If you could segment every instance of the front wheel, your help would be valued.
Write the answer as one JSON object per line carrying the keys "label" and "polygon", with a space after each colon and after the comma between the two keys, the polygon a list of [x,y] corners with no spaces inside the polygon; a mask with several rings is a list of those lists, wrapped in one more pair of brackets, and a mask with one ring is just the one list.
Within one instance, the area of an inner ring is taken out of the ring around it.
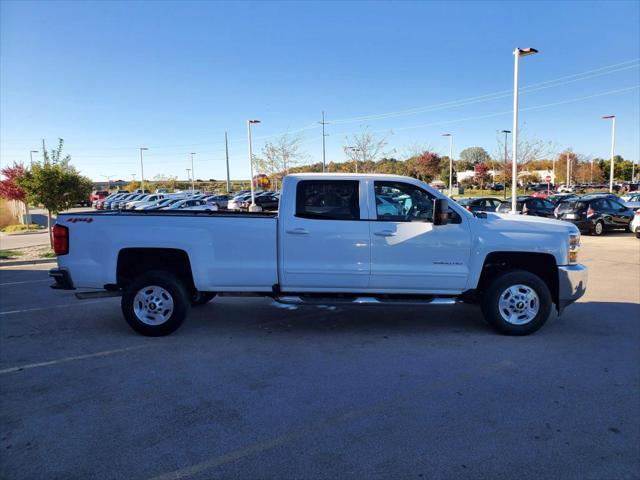
{"label": "front wheel", "polygon": [[163,271],[151,271],[141,275],[132,281],[124,290],[121,302],[122,311],[126,321],[137,332],[146,336],[163,336],[171,333],[181,326],[185,319],[190,306],[190,298],[182,281],[172,273]]}
{"label": "front wheel", "polygon": [[509,335],[527,335],[533,333],[542,327],[547,320],[551,312],[552,302],[551,294],[547,285],[540,277],[529,272],[521,270],[513,270],[501,273],[489,286],[482,297],[482,311],[488,323],[501,333]]}

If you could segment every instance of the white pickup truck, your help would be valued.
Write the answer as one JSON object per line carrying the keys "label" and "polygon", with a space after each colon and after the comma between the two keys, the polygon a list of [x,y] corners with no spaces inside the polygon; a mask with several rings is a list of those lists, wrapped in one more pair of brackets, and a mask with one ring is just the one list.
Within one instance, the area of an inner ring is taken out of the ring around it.
{"label": "white pickup truck", "polygon": [[92,295],[122,295],[121,308],[128,324],[141,334],[155,336],[172,333],[183,323],[190,307],[206,303],[217,295],[263,295],[288,304],[429,305],[452,305],[460,301],[479,303],[487,322],[501,333],[516,335],[532,334],[546,322],[554,304],[559,313],[585,293],[588,270],[577,262],[581,234],[572,223],[536,217],[491,213],[474,215],[429,186],[413,178],[392,175],[302,174],[285,177],[278,213],[246,213],[175,211],[110,211],[59,215],[53,234],[59,266],[49,272],[56,281],[52,288],[73,289],[101,289]]}

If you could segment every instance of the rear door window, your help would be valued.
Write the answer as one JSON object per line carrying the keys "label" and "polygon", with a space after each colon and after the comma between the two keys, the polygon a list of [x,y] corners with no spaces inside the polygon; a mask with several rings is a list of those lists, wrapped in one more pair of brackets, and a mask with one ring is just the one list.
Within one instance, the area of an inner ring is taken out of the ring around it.
{"label": "rear door window", "polygon": [[359,195],[359,181],[355,180],[303,180],[297,183],[296,200],[296,217],[330,220],[360,220]]}

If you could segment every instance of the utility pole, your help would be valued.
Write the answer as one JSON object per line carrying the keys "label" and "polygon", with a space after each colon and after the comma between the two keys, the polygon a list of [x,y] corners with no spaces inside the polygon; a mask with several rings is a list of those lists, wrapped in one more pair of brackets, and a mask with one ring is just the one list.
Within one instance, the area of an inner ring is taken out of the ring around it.
{"label": "utility pole", "polygon": [[195,152],[191,152],[190,154],[191,158],[191,166],[192,190],[192,194],[195,194],[195,180],[194,161],[194,155],[196,154]]}
{"label": "utility pole", "polygon": [[225,133],[225,143],[226,165],[226,187],[227,193],[230,193],[231,191],[230,173],[229,166],[229,159],[228,142],[228,138],[226,130]]}
{"label": "utility pole", "polygon": [[452,195],[452,182],[453,162],[452,145],[453,139],[453,135],[449,133],[445,133],[440,136],[449,137],[449,197],[453,196]]}
{"label": "utility pole", "polygon": [[143,193],[144,193],[144,177],[143,158],[143,151],[148,150],[148,147],[141,147],[139,148],[140,152],[140,156],[141,172],[141,181],[140,188]]}
{"label": "utility pole", "polygon": [[609,192],[613,192],[614,170],[614,165],[615,143],[615,115],[602,116],[603,119],[611,119],[612,121],[611,149],[610,172]]}
{"label": "utility pole", "polygon": [[255,196],[253,166],[252,140],[251,131],[251,125],[261,123],[260,120],[252,119],[247,121],[247,132],[248,148],[248,152],[250,167],[250,177],[251,199],[251,204],[248,211],[255,212],[263,209],[255,203]]}
{"label": "utility pole", "polygon": [[325,126],[329,122],[325,122],[325,118],[324,111],[322,111],[322,120],[323,121],[319,122],[322,126],[322,150],[323,154],[322,171],[325,172],[326,168],[326,152],[325,137],[328,136],[325,132]]}
{"label": "utility pole", "polygon": [[570,180],[571,177],[569,176],[571,175],[570,168],[570,155],[568,151],[566,152],[567,166],[567,177],[566,186],[569,187],[571,183]]}
{"label": "utility pole", "polygon": [[46,162],[46,151],[45,140],[43,137],[42,141],[42,145],[43,159],[43,163]]}
{"label": "utility pole", "polygon": [[32,168],[33,164],[33,153],[39,153],[38,151],[32,150],[30,152],[30,165]]}

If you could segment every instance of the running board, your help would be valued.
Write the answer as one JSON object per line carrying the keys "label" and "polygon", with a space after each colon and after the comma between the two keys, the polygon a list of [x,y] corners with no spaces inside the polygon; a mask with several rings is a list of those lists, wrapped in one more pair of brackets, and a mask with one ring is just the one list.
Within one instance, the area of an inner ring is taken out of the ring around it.
{"label": "running board", "polygon": [[102,298],[113,297],[117,297],[122,295],[122,291],[112,291],[100,290],[102,291],[88,292],[83,292],[75,293],[76,298],[80,300],[91,299]]}
{"label": "running board", "polygon": [[331,305],[340,304],[363,305],[376,305],[385,306],[396,305],[400,306],[421,305],[453,305],[461,301],[457,298],[451,297],[437,297],[421,299],[419,298],[385,298],[369,296],[354,297],[350,298],[336,297],[328,297],[324,298],[320,297],[292,296],[278,296],[273,298],[276,302],[288,305]]}

